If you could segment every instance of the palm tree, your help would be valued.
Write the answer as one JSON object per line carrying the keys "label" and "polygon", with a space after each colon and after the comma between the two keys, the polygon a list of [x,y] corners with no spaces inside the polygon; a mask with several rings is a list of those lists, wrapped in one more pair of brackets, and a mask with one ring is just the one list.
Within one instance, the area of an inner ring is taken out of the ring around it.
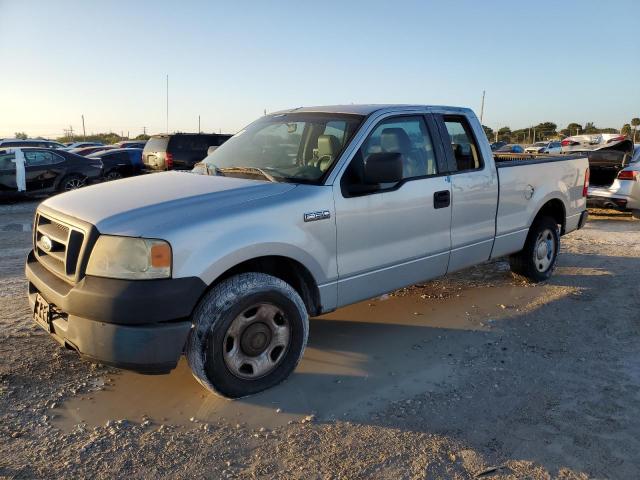
{"label": "palm tree", "polygon": [[635,144],[636,139],[636,135],[637,127],[640,126],[640,118],[636,118],[638,117],[631,119],[631,124],[633,127],[633,140]]}

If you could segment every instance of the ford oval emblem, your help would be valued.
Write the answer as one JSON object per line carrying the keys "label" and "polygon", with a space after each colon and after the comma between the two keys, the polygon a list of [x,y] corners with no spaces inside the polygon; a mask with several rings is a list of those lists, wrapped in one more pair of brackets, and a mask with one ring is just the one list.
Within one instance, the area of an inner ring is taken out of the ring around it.
{"label": "ford oval emblem", "polygon": [[51,239],[47,236],[43,235],[40,240],[41,247],[47,252],[51,251],[52,247],[52,243]]}

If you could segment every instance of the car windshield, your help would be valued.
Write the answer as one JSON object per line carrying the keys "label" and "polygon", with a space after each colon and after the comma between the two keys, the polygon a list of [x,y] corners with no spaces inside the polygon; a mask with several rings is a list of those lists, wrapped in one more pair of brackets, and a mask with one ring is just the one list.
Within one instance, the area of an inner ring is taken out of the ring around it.
{"label": "car windshield", "polygon": [[223,144],[205,158],[204,162],[207,172],[212,175],[225,175],[264,179],[272,181],[316,184],[320,182],[331,168],[365,117],[358,115],[317,113],[289,113],[265,117],[251,124]]}

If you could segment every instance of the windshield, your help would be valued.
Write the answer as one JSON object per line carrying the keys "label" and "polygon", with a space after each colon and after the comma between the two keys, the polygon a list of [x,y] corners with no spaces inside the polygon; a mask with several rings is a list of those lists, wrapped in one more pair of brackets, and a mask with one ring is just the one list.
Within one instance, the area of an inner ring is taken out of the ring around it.
{"label": "windshield", "polygon": [[204,162],[209,174],[229,175],[298,183],[320,183],[326,173],[331,169],[361,123],[364,117],[359,115],[312,113],[291,113],[265,117],[253,123],[235,135],[205,158]]}

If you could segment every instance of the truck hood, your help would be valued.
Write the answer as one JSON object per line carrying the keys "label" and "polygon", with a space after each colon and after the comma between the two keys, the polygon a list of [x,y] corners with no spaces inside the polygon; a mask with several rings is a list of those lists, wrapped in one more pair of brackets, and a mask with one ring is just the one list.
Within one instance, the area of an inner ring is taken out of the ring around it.
{"label": "truck hood", "polygon": [[41,204],[66,215],[95,225],[101,233],[136,236],[142,236],[151,231],[156,232],[164,225],[179,223],[187,223],[192,219],[210,218],[213,213],[237,205],[284,193],[294,188],[296,184],[278,183],[229,177],[198,175],[185,172],[162,172],[108,182],[61,194],[46,200]]}

